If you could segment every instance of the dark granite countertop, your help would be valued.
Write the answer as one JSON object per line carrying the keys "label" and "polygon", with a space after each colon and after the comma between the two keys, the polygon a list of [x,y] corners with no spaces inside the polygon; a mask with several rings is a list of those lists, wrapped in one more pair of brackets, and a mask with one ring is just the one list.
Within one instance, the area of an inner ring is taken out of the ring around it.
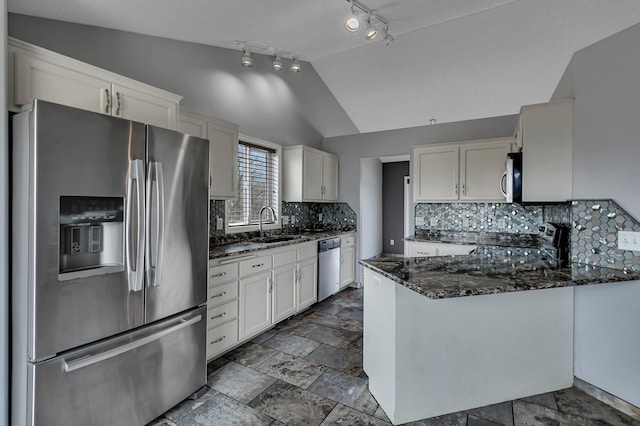
{"label": "dark granite countertop", "polygon": [[533,248],[514,248],[495,246],[480,246],[476,252],[467,256],[444,256],[421,258],[388,257],[382,256],[359,261],[364,266],[431,299],[438,299],[552,288],[581,285],[609,283],[636,280],[640,280],[640,273],[572,263],[564,266],[547,256],[540,250]]}
{"label": "dark granite countertop", "polygon": [[486,232],[475,232],[453,231],[436,230],[434,231],[424,230],[405,239],[409,241],[437,243],[487,245],[517,247],[537,247],[539,243],[537,235],[533,234],[502,233]]}
{"label": "dark granite countertop", "polygon": [[209,259],[213,259],[239,255],[257,251],[314,241],[355,232],[353,229],[337,229],[321,231],[303,231],[293,234],[284,234],[274,235],[273,238],[282,238],[282,241],[271,242],[267,239],[254,238],[243,241],[237,241],[232,243],[217,245],[210,248],[209,253]]}

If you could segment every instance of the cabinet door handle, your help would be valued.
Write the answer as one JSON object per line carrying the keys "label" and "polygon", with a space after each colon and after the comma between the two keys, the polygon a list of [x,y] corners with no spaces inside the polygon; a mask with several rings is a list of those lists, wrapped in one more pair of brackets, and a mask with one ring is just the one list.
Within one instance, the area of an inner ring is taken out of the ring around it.
{"label": "cabinet door handle", "polygon": [[111,103],[111,97],[110,92],[108,88],[106,88],[105,91],[105,101],[106,99],[105,108],[105,113],[108,114],[110,113]]}
{"label": "cabinet door handle", "polygon": [[117,103],[117,107],[115,115],[118,116],[120,116],[121,102],[121,96],[120,92],[116,92]]}
{"label": "cabinet door handle", "polygon": [[219,293],[215,295],[211,296],[211,299],[217,298],[226,295],[226,292],[223,292]]}
{"label": "cabinet door handle", "polygon": [[454,184],[454,194],[456,194],[457,196],[458,192],[458,184],[456,184],[458,183]]}
{"label": "cabinet door handle", "polygon": [[260,267],[264,266],[264,263],[259,263],[261,264],[256,264],[252,265],[252,268]]}
{"label": "cabinet door handle", "polygon": [[462,185],[462,194],[465,195],[466,195],[466,190],[464,182]]}
{"label": "cabinet door handle", "polygon": [[213,275],[211,275],[211,278],[215,278],[225,276],[226,274],[226,272],[221,272]]}
{"label": "cabinet door handle", "polygon": [[216,319],[221,318],[226,315],[226,312],[223,312],[223,313],[213,316],[209,319],[213,320]]}
{"label": "cabinet door handle", "polygon": [[226,337],[227,336],[223,336],[209,343],[211,344],[215,344],[223,341]]}

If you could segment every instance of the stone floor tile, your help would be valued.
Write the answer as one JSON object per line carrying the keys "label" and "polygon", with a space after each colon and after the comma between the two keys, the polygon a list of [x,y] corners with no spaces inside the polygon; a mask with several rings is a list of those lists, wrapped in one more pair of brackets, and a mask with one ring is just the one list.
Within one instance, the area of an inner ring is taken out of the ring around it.
{"label": "stone floor tile", "polygon": [[467,420],[467,416],[466,412],[458,412],[450,414],[434,417],[427,419],[421,420],[414,422],[406,423],[405,426],[466,426]]}
{"label": "stone floor tile", "polygon": [[390,421],[388,417],[384,411],[379,405],[374,414],[374,417],[381,419],[386,422],[389,422],[390,424]]}
{"label": "stone floor tile", "polygon": [[558,408],[553,392],[548,392],[550,393],[546,393],[523,398],[521,400],[539,405],[556,410],[559,409]]}
{"label": "stone floor tile", "polygon": [[331,301],[332,304],[343,308],[362,308],[362,301],[356,299],[339,297],[334,300]]}
{"label": "stone floor tile", "polygon": [[[491,421],[485,420],[470,414],[469,413],[467,421],[466,426],[500,426],[503,424],[499,423],[495,423]],[[511,424],[513,423],[512,421]]]}
{"label": "stone floor tile", "polygon": [[223,425],[253,425],[258,426],[263,425],[267,426],[272,424],[274,419],[265,414],[238,402],[233,399],[219,393],[197,409],[184,416],[178,423],[179,426],[200,426]]}
{"label": "stone floor tile", "polygon": [[287,354],[279,352],[268,360],[258,367],[258,371],[262,372],[276,378],[299,387],[306,389],[324,373],[327,368],[313,362]]}
{"label": "stone floor tile", "polygon": [[338,404],[325,419],[322,424],[327,426],[334,425],[341,425],[348,426],[359,425],[386,426],[390,424],[390,423],[384,421],[348,407],[341,404]]}
{"label": "stone floor tile", "polygon": [[317,325],[315,330],[309,333],[306,338],[329,345],[351,350],[359,350],[355,342],[361,339],[360,334],[320,325]]}
{"label": "stone floor tile", "polygon": [[199,398],[195,400],[187,399],[182,402],[164,414],[166,418],[173,421],[177,421],[184,416],[190,412],[196,409],[205,403],[214,396],[218,394],[218,392],[210,388],[207,388],[207,392]]}
{"label": "stone floor tile", "polygon": [[373,415],[378,407],[378,404],[371,394],[368,389],[368,380],[348,375],[332,369],[327,369],[307,390],[328,398],[347,406],[363,412],[369,415]]}
{"label": "stone floor tile", "polygon": [[233,398],[241,402],[246,403],[250,401],[276,381],[276,379],[268,375],[240,365],[234,362],[231,362],[226,365],[209,376],[207,385],[215,390]]}
{"label": "stone floor tile", "polygon": [[335,402],[290,384],[279,381],[275,383],[249,403],[249,406],[266,414],[290,426],[309,426],[320,425],[327,415],[332,411],[336,404]]}
{"label": "stone floor tile", "polygon": [[227,359],[249,368],[255,368],[274,355],[279,351],[251,342],[250,342],[223,356]]}
{"label": "stone floor tile", "polygon": [[351,320],[338,317],[333,315],[329,315],[322,312],[315,311],[306,316],[305,320],[313,324],[323,325],[328,327],[341,329],[359,333],[363,333],[363,323],[358,321]]}
{"label": "stone floor tile", "polygon": [[207,366],[207,376],[208,376],[214,372],[228,363],[230,361],[222,357],[215,359],[208,363]]}
{"label": "stone floor tile", "polygon": [[285,332],[290,334],[299,336],[304,337],[316,328],[316,325],[310,323],[301,319],[294,318],[289,320],[284,321],[276,326],[276,329],[281,332]]}
{"label": "stone floor tile", "polygon": [[336,314],[338,317],[346,319],[353,320],[361,322],[363,321],[363,312],[362,308],[350,307],[345,307]]}
{"label": "stone floor tile", "polygon": [[257,336],[250,341],[254,343],[260,344],[274,336],[278,331],[274,329],[270,329]]}
{"label": "stone floor tile", "polygon": [[514,422],[514,426],[558,426],[562,425],[581,426],[603,426],[603,424],[582,417],[560,412],[549,408],[519,400],[513,402]]}
{"label": "stone floor tile", "polygon": [[263,343],[264,346],[292,355],[300,357],[304,357],[308,355],[320,346],[320,343],[306,338],[283,332],[278,332],[277,334]]}
{"label": "stone floor tile", "polygon": [[305,358],[317,363],[343,372],[351,375],[357,377],[362,373],[362,354],[335,347],[324,344]]}
{"label": "stone floor tile", "polygon": [[605,424],[620,425],[627,425],[640,426],[640,422],[618,411],[598,400],[574,388],[571,388],[555,392],[555,397],[558,407],[561,411],[601,422]]}
{"label": "stone floor tile", "polygon": [[341,311],[344,307],[339,305],[334,304],[329,301],[326,302],[328,303],[322,303],[315,305],[311,308],[313,311],[322,312],[327,314],[334,315]]}
{"label": "stone floor tile", "polygon": [[478,418],[505,426],[513,426],[513,414],[511,401],[500,403],[482,407],[480,408],[469,410],[468,413],[473,415]]}

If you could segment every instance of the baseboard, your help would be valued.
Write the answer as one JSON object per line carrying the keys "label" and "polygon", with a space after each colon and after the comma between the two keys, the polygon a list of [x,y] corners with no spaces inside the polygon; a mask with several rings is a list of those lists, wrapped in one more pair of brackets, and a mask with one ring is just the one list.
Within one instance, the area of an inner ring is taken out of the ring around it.
{"label": "baseboard", "polygon": [[608,405],[617,410],[635,419],[640,421],[640,408],[621,399],[589,383],[574,376],[574,385],[576,388]]}

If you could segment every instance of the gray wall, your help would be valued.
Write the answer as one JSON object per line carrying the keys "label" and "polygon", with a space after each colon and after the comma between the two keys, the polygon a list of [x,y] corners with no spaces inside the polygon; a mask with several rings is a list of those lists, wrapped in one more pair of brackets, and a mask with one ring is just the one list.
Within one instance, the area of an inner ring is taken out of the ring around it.
{"label": "gray wall", "polygon": [[242,134],[285,145],[303,144],[319,148],[323,137],[356,133],[357,129],[309,63],[303,63],[302,73],[292,73],[288,69],[278,72],[271,69],[271,57],[254,54],[255,66],[249,70],[240,65],[241,51],[225,49],[125,32],[13,14],[9,14],[9,35],[183,96],[182,105],[208,115],[239,124]]}
{"label": "gray wall", "polygon": [[[639,195],[640,171],[638,164],[640,157],[640,83],[638,77],[640,66],[640,23],[576,53],[553,96],[554,101],[574,97],[574,128],[573,197],[577,199],[613,199],[636,219],[640,218],[640,199]],[[608,286],[588,286],[576,288],[574,375],[635,405],[640,407],[640,370],[637,363],[640,358],[640,335],[637,330],[640,323],[640,280],[622,285]]]}
{"label": "gray wall", "polygon": [[[409,161],[403,162],[393,162],[383,163],[382,168],[383,178],[382,201],[383,205],[382,209],[383,221],[382,233],[383,243],[383,253],[404,254],[403,242],[404,232],[404,176],[409,176]],[[394,245],[391,245],[390,240],[394,240]]]}
{"label": "gray wall", "polygon": [[[0,424],[8,424],[9,376],[9,329],[9,287],[8,264],[9,256],[8,247],[9,241],[8,210],[9,206],[8,179],[9,164],[8,147],[7,116],[6,112],[0,116],[0,249]],[[0,68],[0,82],[3,95],[7,88],[6,76],[6,0],[0,0],[0,56],[2,64]],[[0,111],[7,111],[6,96],[2,95],[0,99]]]}
{"label": "gray wall", "polygon": [[[366,250],[362,248],[364,239],[371,235],[378,235],[380,250],[376,254],[381,253],[381,221],[378,229],[366,227],[362,216],[368,213],[360,203],[361,197],[361,171],[359,167],[361,158],[375,158],[411,154],[413,146],[443,142],[449,142],[512,136],[517,123],[517,115],[510,115],[498,117],[410,128],[337,137],[325,138],[323,142],[323,149],[327,151],[338,155],[340,160],[339,171],[339,195],[340,201],[348,203],[354,210],[358,216],[358,243],[356,247],[356,255],[358,259],[365,258],[370,251],[368,246]],[[360,267],[356,279],[360,282]]]}
{"label": "gray wall", "polygon": [[[362,213],[358,217],[358,228],[359,232],[360,248],[363,258],[368,258],[382,253],[382,164],[378,158],[362,158],[360,161],[360,204]],[[357,278],[356,282],[361,282]]]}

